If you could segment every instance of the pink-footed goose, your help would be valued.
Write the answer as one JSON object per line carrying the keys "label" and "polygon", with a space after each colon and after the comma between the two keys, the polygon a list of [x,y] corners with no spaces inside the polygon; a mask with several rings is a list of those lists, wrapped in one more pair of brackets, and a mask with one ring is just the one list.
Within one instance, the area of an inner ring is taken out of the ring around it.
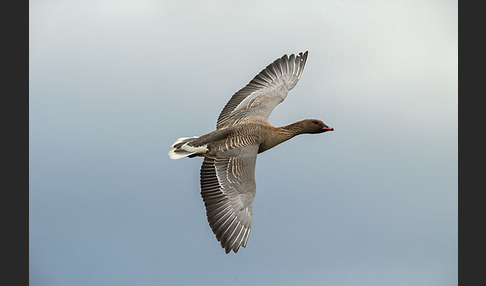
{"label": "pink-footed goose", "polygon": [[250,231],[253,213],[252,203],[255,196],[256,187],[255,180],[255,166],[257,154],[265,151],[299,134],[310,134],[321,133],[335,130],[327,126],[323,121],[315,119],[306,119],[286,126],[276,127],[270,124],[267,120],[273,109],[286,98],[288,92],[296,85],[302,74],[308,52],[288,55],[284,55],[269,65],[256,76],[243,88],[234,94],[223,109],[218,118],[216,130],[199,137],[190,137],[177,139],[169,152],[170,159],[200,156],[204,157],[200,173],[201,195],[205,204],[208,222],[221,245],[228,254],[232,250],[236,253],[240,247],[246,246]]}

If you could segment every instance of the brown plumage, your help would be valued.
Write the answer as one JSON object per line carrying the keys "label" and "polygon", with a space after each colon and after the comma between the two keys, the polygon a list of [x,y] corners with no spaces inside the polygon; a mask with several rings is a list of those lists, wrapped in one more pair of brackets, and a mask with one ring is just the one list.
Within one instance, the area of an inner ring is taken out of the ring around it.
{"label": "brown plumage", "polygon": [[255,196],[255,166],[257,154],[265,151],[300,134],[316,134],[335,130],[317,119],[305,119],[286,126],[276,127],[270,124],[267,120],[274,107],[284,100],[288,93],[296,84],[300,78],[307,58],[308,52],[297,54],[285,55],[275,61],[259,73],[250,83],[233,95],[220,114],[216,130],[200,137],[180,138],[172,145],[169,154],[171,159],[200,156],[205,157],[200,172],[201,194],[206,207],[206,212],[209,224],[221,245],[228,254],[232,250],[236,253],[241,246],[246,247],[250,231],[253,212],[252,202]]}

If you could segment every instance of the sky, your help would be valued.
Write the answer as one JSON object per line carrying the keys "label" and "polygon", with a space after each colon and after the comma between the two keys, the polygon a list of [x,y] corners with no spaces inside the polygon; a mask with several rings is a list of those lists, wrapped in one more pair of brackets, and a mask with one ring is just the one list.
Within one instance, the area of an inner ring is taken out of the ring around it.
{"label": "sky", "polygon": [[[388,285],[458,285],[458,166],[458,1],[377,1],[275,1],[47,0],[34,0],[29,2],[29,277],[31,286],[82,285]],[[269,117],[269,122],[278,127],[306,118],[319,118],[336,131],[321,134],[298,136],[258,156],[256,170],[256,193],[252,228],[247,247],[226,255],[208,225],[199,187],[200,158],[170,160],[166,152],[178,137],[201,135],[214,130],[218,115],[230,97],[269,64],[282,55],[310,51],[301,80]]]}

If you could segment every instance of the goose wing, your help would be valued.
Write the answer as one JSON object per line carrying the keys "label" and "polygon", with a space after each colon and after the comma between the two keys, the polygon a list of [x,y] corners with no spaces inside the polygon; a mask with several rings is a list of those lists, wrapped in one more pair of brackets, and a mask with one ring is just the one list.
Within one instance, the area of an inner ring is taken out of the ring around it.
{"label": "goose wing", "polygon": [[275,107],[286,98],[288,92],[296,85],[302,74],[307,59],[308,51],[304,53],[292,54],[289,56],[285,55],[270,64],[257,75],[243,88],[234,94],[225,106],[219,116],[217,123],[217,129],[233,124],[236,124],[243,118],[255,116],[259,116],[267,119]]}
{"label": "goose wing", "polygon": [[205,204],[208,222],[221,245],[225,250],[227,254],[232,250],[236,253],[241,246],[246,246],[250,231],[253,213],[253,209],[252,204],[255,194],[256,187],[255,182],[255,166],[258,146],[239,147],[238,156],[226,158],[214,158],[206,157],[203,162],[200,173],[201,195]]}

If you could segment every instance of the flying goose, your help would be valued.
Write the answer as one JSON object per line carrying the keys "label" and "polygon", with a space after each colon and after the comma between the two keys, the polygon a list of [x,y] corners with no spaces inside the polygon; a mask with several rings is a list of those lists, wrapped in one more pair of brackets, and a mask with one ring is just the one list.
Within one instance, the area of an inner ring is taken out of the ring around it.
{"label": "flying goose", "polygon": [[170,159],[176,159],[199,156],[204,157],[200,172],[201,195],[205,204],[208,223],[227,254],[232,250],[236,253],[241,246],[246,247],[250,231],[253,213],[252,203],[254,199],[256,190],[255,177],[255,166],[257,154],[265,151],[300,134],[315,134],[335,130],[317,119],[306,119],[281,127],[276,127],[270,124],[267,120],[273,109],[286,98],[288,92],[296,85],[302,74],[308,53],[285,55],[277,59],[258,74],[244,87],[234,94],[222,110],[217,121],[216,130],[199,137],[187,137],[176,139],[169,152]]}

